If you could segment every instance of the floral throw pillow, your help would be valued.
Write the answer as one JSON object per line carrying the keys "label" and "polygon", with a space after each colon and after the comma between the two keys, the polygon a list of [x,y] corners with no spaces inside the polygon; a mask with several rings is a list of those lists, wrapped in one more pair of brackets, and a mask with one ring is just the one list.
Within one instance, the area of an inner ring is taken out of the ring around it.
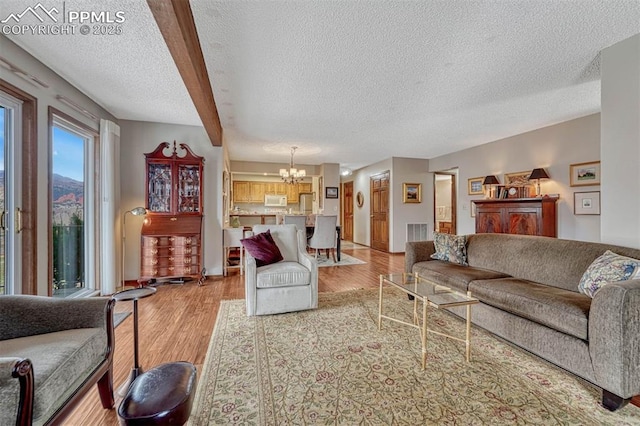
{"label": "floral throw pillow", "polygon": [[431,255],[431,258],[464,265],[468,265],[466,247],[467,239],[465,235],[457,235],[445,234],[434,232],[434,239],[435,253]]}
{"label": "floral throw pillow", "polygon": [[593,262],[584,273],[579,283],[578,290],[582,293],[587,295],[593,298],[597,291],[609,283],[622,281],[637,278],[640,271],[640,260],[619,255],[609,250],[607,250],[604,254],[597,258]]}

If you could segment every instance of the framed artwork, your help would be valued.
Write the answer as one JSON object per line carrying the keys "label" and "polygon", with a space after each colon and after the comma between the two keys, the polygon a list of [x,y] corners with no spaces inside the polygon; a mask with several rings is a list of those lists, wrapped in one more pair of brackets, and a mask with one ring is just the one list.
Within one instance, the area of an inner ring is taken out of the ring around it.
{"label": "framed artwork", "polygon": [[574,192],[574,215],[600,215],[600,191],[594,191],[590,192]]}
{"label": "framed artwork", "polygon": [[509,173],[504,173],[504,184],[508,186],[520,186],[531,185],[531,182],[528,180],[531,173],[530,171],[523,171],[525,172]]}
{"label": "framed artwork", "polygon": [[417,183],[403,183],[403,203],[421,203],[421,184]]}
{"label": "framed artwork", "polygon": [[472,178],[468,179],[468,195],[483,195],[484,193],[484,189],[482,183],[484,179],[484,177],[475,177],[477,178]]}
{"label": "framed artwork", "polygon": [[325,190],[326,191],[325,194],[326,199],[337,199],[338,197],[338,187],[326,187]]}
{"label": "framed artwork", "polygon": [[600,185],[601,181],[600,161],[593,162],[570,164],[570,186],[581,186]]}
{"label": "framed artwork", "polygon": [[318,197],[318,208],[321,209],[323,208],[323,199],[324,199],[323,195],[324,193],[323,176],[320,176],[318,182],[318,188],[319,192]]}
{"label": "framed artwork", "polygon": [[476,217],[476,204],[475,204],[472,199],[470,202],[470,213],[471,217]]}

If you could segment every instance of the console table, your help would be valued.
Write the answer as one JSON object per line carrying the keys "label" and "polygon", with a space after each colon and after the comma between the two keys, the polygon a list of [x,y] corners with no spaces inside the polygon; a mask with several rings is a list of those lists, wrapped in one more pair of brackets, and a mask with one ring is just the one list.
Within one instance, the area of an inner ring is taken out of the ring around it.
{"label": "console table", "polygon": [[557,205],[558,197],[546,197],[510,199],[494,199],[472,200],[476,207],[475,233],[501,233],[557,237]]}

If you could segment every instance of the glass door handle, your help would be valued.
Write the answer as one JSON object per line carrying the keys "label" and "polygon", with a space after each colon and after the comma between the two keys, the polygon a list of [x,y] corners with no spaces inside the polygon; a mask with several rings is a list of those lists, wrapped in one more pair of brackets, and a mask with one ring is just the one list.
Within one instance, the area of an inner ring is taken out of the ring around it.
{"label": "glass door handle", "polygon": [[0,228],[1,230],[5,230],[6,228],[5,222],[5,218],[6,212],[4,211],[2,211],[0,215]]}
{"label": "glass door handle", "polygon": [[22,211],[20,208],[16,208],[15,221],[15,231],[16,233],[20,233],[22,229]]}

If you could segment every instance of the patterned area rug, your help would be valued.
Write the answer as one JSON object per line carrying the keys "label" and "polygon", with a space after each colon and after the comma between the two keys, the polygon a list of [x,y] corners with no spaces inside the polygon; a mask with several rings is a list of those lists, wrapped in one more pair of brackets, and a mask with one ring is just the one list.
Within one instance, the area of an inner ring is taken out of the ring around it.
{"label": "patterned area rug", "polygon": [[[232,424],[275,425],[328,424],[399,425],[486,424],[640,425],[640,409],[630,405],[613,414],[600,407],[598,389],[474,327],[472,339],[472,362],[464,363],[464,344],[430,333],[428,337],[428,366],[423,372],[420,367],[420,338],[417,330],[388,321],[384,322],[382,332],[377,330],[378,290],[370,289],[320,295],[318,309],[296,313],[246,318],[243,300],[222,302],[192,410],[190,425]],[[445,312],[432,309],[428,313],[430,323],[445,332],[463,336],[464,324],[462,320]],[[384,312],[410,320],[413,306],[403,294],[387,289]]]}
{"label": "patterned area rug", "polygon": [[113,316],[114,318],[114,328],[115,328],[121,324],[130,314],[131,316],[131,312],[114,312]]}
{"label": "patterned area rug", "polygon": [[318,267],[341,266],[355,265],[362,264],[367,263],[354,257],[341,253],[341,258],[339,262],[334,262],[332,256],[327,257],[324,255],[318,255]]}

